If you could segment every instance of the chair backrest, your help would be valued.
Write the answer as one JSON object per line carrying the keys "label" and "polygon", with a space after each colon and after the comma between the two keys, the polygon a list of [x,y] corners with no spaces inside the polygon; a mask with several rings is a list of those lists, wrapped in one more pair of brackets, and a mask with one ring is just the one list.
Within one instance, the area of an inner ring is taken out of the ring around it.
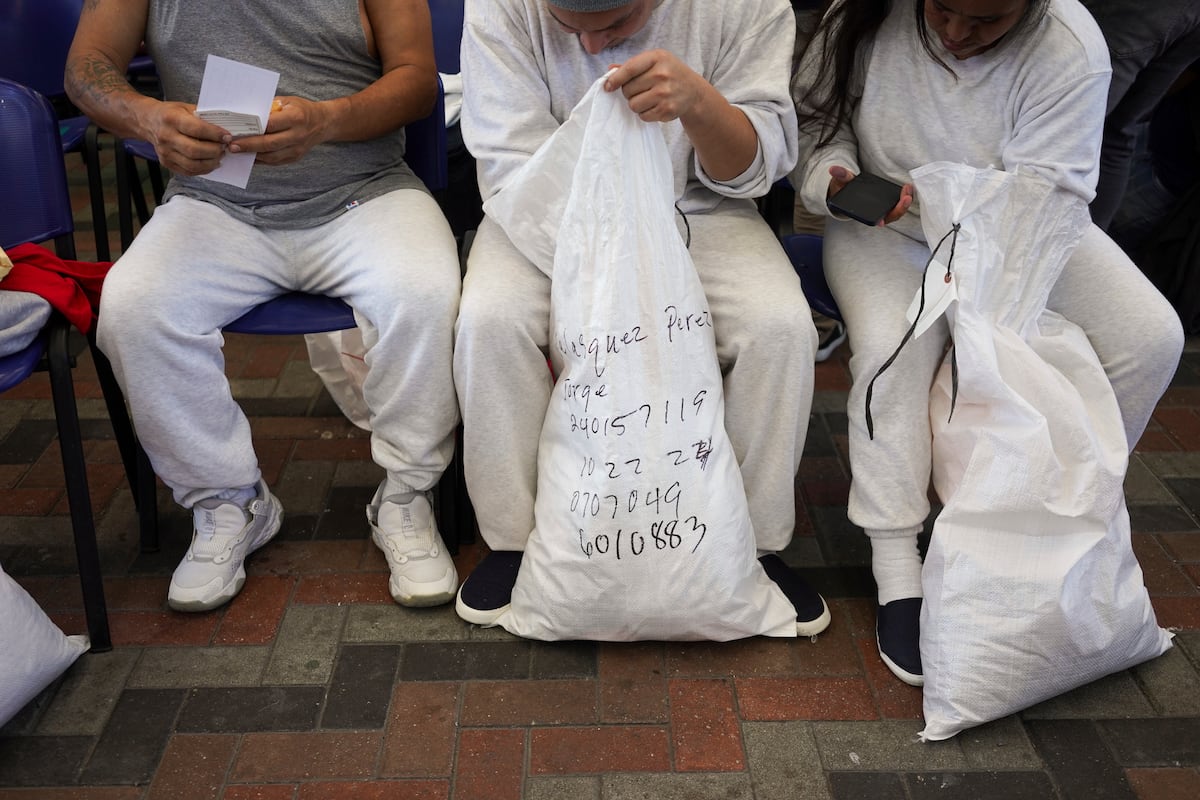
{"label": "chair backrest", "polygon": [[[439,191],[447,187],[449,181],[448,168],[444,94],[439,80],[438,98],[432,113],[426,118],[406,125],[406,147],[405,160],[430,191]],[[459,72],[459,52],[463,28],[465,0],[428,0],[431,14],[436,64],[439,72],[450,74]]]}
{"label": "chair backrest", "polygon": [[0,79],[0,247],[8,248],[18,244],[56,239],[69,239],[74,227],[58,123],[50,103],[42,94],[10,80]]}
{"label": "chair backrest", "polygon": [[835,300],[824,276],[822,260],[823,246],[823,237],[812,234],[790,234],[782,237],[781,243],[801,281],[802,289],[811,308],[816,311],[832,319],[843,321]]}
{"label": "chair backrest", "polygon": [[464,24],[465,0],[428,0],[432,18],[435,58],[438,70],[443,73],[454,74],[460,72],[460,48]]}
{"label": "chair backrest", "polygon": [[0,0],[0,76],[32,88],[46,96],[53,97],[64,93],[64,78],[66,59],[82,9],[82,0]]}

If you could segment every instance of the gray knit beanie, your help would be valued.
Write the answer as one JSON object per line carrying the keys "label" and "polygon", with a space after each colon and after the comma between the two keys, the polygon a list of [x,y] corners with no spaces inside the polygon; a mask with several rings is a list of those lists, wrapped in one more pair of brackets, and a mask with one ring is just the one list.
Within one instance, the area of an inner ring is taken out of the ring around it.
{"label": "gray knit beanie", "polygon": [[574,12],[598,12],[610,10],[630,3],[634,0],[546,0],[549,4],[555,7]]}

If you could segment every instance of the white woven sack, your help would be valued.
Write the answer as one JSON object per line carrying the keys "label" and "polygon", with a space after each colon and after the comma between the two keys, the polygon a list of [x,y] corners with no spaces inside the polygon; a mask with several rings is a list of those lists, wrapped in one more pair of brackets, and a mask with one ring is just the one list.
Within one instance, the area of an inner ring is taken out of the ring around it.
{"label": "white woven sack", "polygon": [[[557,184],[568,190],[555,236],[551,306],[552,359],[558,375],[540,441],[535,522],[507,612],[498,623],[516,635],[540,639],[695,639],[726,640],[754,635],[796,636],[795,609],[759,565],[740,472],[724,427],[722,383],[706,299],[675,222],[671,163],[659,125],[640,122],[620,93],[604,93],[598,81],[576,108],[567,124],[502,192],[505,202],[488,208],[516,243],[546,219],[539,209],[556,202],[545,187]],[[546,163],[572,165],[566,177],[545,175]],[[511,219],[533,211],[538,220],[522,222]]]}
{"label": "white woven sack", "polygon": [[924,740],[943,740],[969,727],[997,719],[1165,652],[1171,635],[1158,627],[1132,547],[1123,487],[1128,455],[1124,429],[1113,391],[1083,330],[1044,307],[1050,291],[1090,220],[1084,202],[1039,177],[938,162],[912,172],[926,237],[933,244],[959,223],[951,269],[959,298],[949,317],[958,376],[956,398],[949,358],[938,374],[930,397],[935,487],[945,506],[936,521],[923,570],[924,601],[921,619],[921,651],[924,674]]}
{"label": "white woven sack", "polygon": [[89,646],[88,637],[81,635],[67,636],[51,621],[28,593],[0,567],[0,650],[0,727],[6,723],[72,664]]}

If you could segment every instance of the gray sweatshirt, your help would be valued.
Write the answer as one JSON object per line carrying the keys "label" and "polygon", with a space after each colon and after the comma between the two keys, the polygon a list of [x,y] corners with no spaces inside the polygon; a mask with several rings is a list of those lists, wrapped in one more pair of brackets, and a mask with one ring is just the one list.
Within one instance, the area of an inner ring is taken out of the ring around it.
{"label": "gray sweatshirt", "polygon": [[[911,170],[939,159],[1006,171],[1031,168],[1088,202],[1094,195],[1110,71],[1107,46],[1095,22],[1077,0],[1051,0],[1046,16],[1033,28],[1013,32],[992,49],[960,62],[943,50],[943,59],[954,71],[953,75],[932,60],[920,44],[911,0],[898,0],[859,63],[861,94],[850,126],[844,127],[830,145],[817,149],[815,131],[801,133],[799,162],[791,177],[805,206],[814,213],[827,214],[825,203],[831,165],[873,173],[900,183],[909,182]],[[811,80],[818,61],[815,45],[802,59],[795,82],[797,100]],[[919,214],[919,197],[909,211]],[[935,52],[942,49],[933,35]]]}
{"label": "gray sweatshirt", "polygon": [[547,12],[544,0],[468,0],[462,50],[464,97],[462,128],[465,143],[477,161],[480,190],[485,199],[494,194],[565,120],[589,86],[615,64],[649,49],[669,50],[710,82],[728,101],[746,113],[759,138],[758,156],[745,172],[730,182],[718,182],[705,175],[679,122],[663,123],[675,173],[676,194],[685,213],[708,212],[725,197],[750,198],[761,196],[794,165],[796,156],[795,114],[788,87],[795,24],[791,8],[785,0],[661,0],[644,27],[625,42],[596,56],[589,55],[574,35],[565,32]]}

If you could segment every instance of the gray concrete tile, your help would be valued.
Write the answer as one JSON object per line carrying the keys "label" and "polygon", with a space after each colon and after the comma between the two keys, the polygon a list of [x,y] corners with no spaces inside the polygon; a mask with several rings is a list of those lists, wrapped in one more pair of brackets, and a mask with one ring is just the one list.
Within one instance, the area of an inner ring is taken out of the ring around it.
{"label": "gray concrete tile", "polygon": [[591,678],[597,676],[597,645],[592,642],[530,642],[530,677],[534,679]]}
{"label": "gray concrete tile", "polygon": [[936,770],[958,770],[967,768],[969,763],[958,742],[953,739],[941,742],[922,743],[917,737],[922,725],[920,721],[896,721],[882,720],[869,722],[812,722],[812,728],[825,769],[853,771],[874,770],[897,771]]}
{"label": "gray concrete tile", "polygon": [[345,630],[342,639],[347,642],[368,642],[393,643],[431,641],[459,641],[468,639],[470,626],[456,615],[451,604],[435,608],[406,608],[393,604],[383,605],[354,605],[350,607]]}
{"label": "gray concrete tile", "polygon": [[80,770],[96,740],[91,737],[38,737],[0,738],[0,786],[61,786],[75,783]]}
{"label": "gray concrete tile", "polygon": [[909,800],[900,774],[884,772],[834,772],[829,775],[829,782],[834,800],[898,800]]}
{"label": "gray concrete tile", "polygon": [[1048,776],[1040,772],[1015,773],[1011,772],[979,772],[975,773],[921,773],[905,776],[905,781],[911,800],[1014,800],[1060,800]]}
{"label": "gray concrete tile", "polygon": [[571,800],[601,800],[601,778],[588,776],[590,777],[540,777],[530,778],[525,781],[523,800],[563,800],[567,797]]}
{"label": "gray concrete tile", "polygon": [[334,606],[292,606],[285,612],[261,682],[268,685],[324,684],[330,680],[340,635],[345,621],[347,608]]}
{"label": "gray concrete tile", "polygon": [[384,727],[401,654],[401,645],[345,645],[340,648],[321,720],[321,728],[360,729],[380,729]]}
{"label": "gray concrete tile", "polygon": [[[272,491],[282,503],[285,513],[318,514],[326,509],[327,492],[331,482],[334,469],[333,463],[326,461],[288,461],[276,486],[272,486]],[[363,528],[364,536],[367,529],[364,516]]]}
{"label": "gray concrete tile", "polygon": [[1133,672],[1144,693],[1148,696],[1159,714],[1170,716],[1200,716],[1200,678],[1194,665],[1177,645],[1157,658],[1136,667]]}
{"label": "gray concrete tile", "polygon": [[326,690],[323,686],[297,686],[289,687],[266,686],[258,687],[195,689],[188,693],[175,728],[180,733],[237,733],[275,731],[306,731],[315,729]]}
{"label": "gray concrete tile", "polygon": [[742,733],[754,795],[761,800],[829,800],[832,796],[827,785],[819,753],[810,723],[801,721],[783,722],[742,723]]}
{"label": "gray concrete tile", "polygon": [[323,385],[319,376],[312,370],[307,361],[288,361],[284,366],[272,395],[276,397],[288,397],[311,398],[321,389]]}
{"label": "gray concrete tile", "polygon": [[1124,485],[1127,503],[1131,505],[1138,504],[1163,504],[1170,505],[1176,500],[1168,488],[1146,464],[1140,454],[1135,454],[1130,457]]}
{"label": "gray concrete tile", "polygon": [[1137,454],[1143,463],[1156,475],[1160,478],[1191,477],[1200,476],[1200,452],[1144,452]]}
{"label": "gray concrete tile", "polygon": [[131,689],[123,692],[80,777],[81,783],[108,784],[139,784],[148,782],[153,775],[163,752],[184,697],[183,690],[165,689]]}
{"label": "gray concrete tile", "polygon": [[212,647],[173,647],[147,648],[129,677],[127,685],[133,689],[252,686],[259,684],[270,651],[267,646],[216,646]]}
{"label": "gray concrete tile", "polygon": [[1122,765],[1115,761],[1093,722],[1084,720],[1036,720],[1026,723],[1030,738],[1043,761],[1052,774],[1064,800],[1134,800],[1135,796],[1126,779]]}
{"label": "gray concrete tile", "polygon": [[229,381],[233,396],[238,399],[247,398],[264,398],[271,397],[276,387],[276,380],[268,378],[234,378]]}
{"label": "gray concrete tile", "polygon": [[1129,671],[1123,671],[1108,676],[1038,704],[1022,712],[1021,716],[1026,719],[1107,718],[1127,718],[1154,715],[1154,709]]}
{"label": "gray concrete tile", "polygon": [[1042,767],[1041,761],[1027,735],[1024,727],[1016,716],[1010,716],[1003,719],[966,730],[955,737],[972,769],[995,770],[1036,770]]}
{"label": "gray concrete tile", "polygon": [[35,729],[39,735],[63,736],[76,735],[100,735],[120,694],[141,653],[138,648],[116,648],[106,653],[97,654],[89,652],[75,662],[65,676],[53,700]]}
{"label": "gray concrete tile", "polygon": [[1163,718],[1159,719],[1124,720],[1105,720],[1095,723],[1112,749],[1119,764],[1125,767],[1137,766],[1200,767],[1200,718]]}
{"label": "gray concrete tile", "polygon": [[382,481],[386,474],[384,470],[372,461],[365,460],[337,462],[331,485],[338,487],[349,486],[376,487]]}
{"label": "gray concrete tile", "polygon": [[719,773],[647,773],[633,774],[607,774],[601,777],[601,800],[754,800],[755,795],[751,788],[749,777],[743,774]]}
{"label": "gray concrete tile", "polygon": [[509,642],[435,642],[413,643],[405,646],[401,667],[401,679],[417,681],[444,680],[517,680],[529,678],[529,641]]}

